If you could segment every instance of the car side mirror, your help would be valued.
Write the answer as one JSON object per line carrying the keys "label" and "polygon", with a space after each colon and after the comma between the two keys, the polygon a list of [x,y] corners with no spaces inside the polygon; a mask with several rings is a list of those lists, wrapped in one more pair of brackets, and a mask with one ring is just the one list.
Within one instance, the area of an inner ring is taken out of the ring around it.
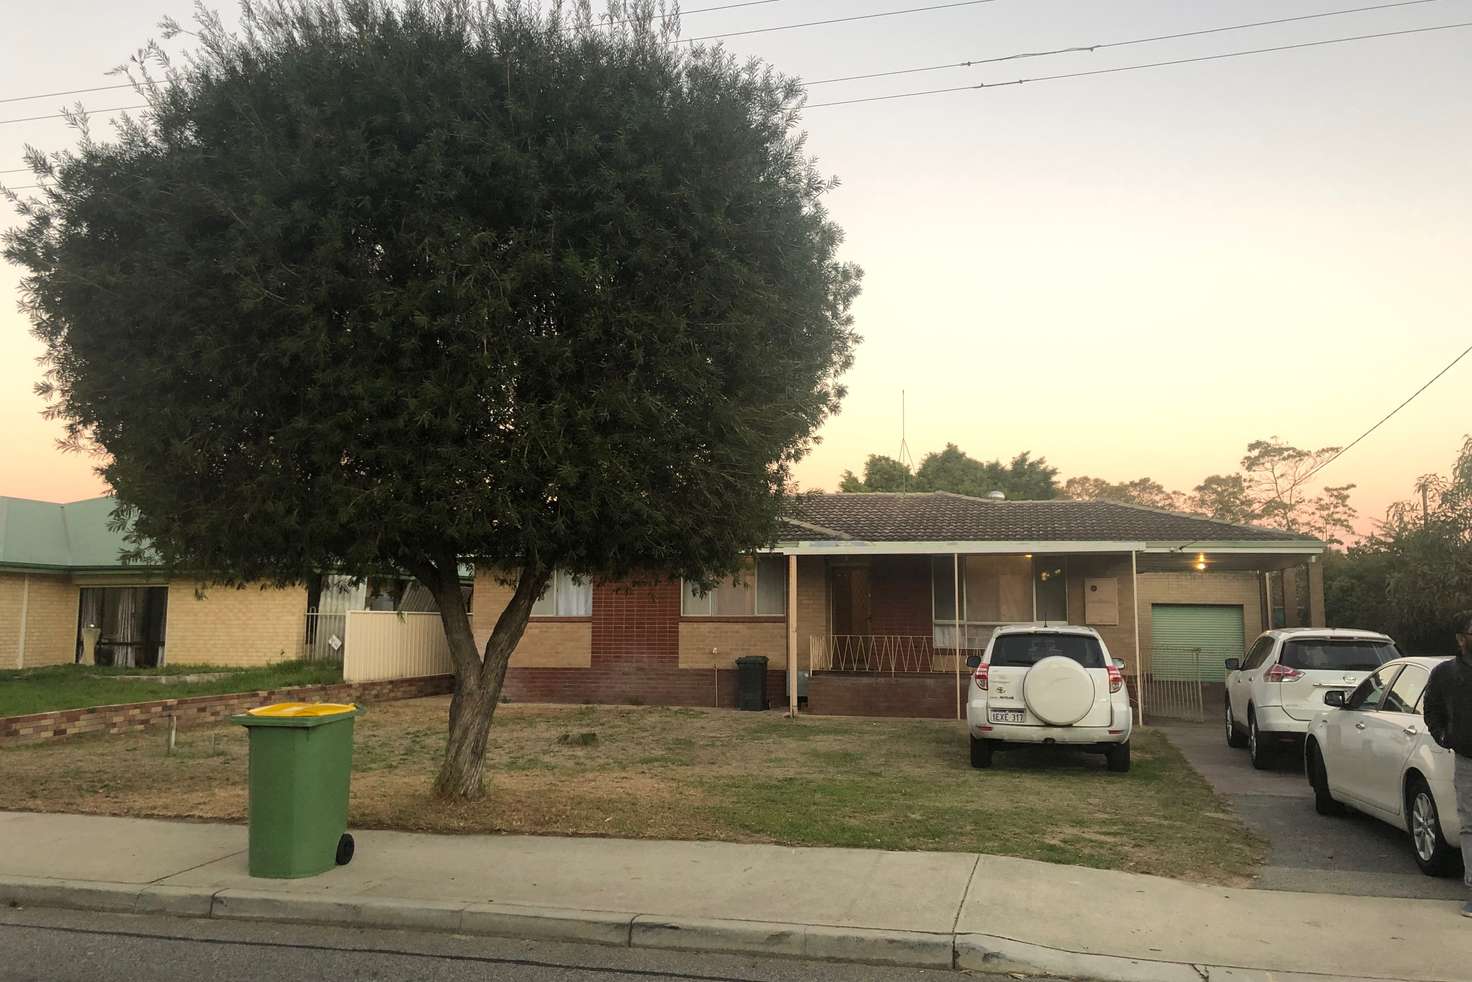
{"label": "car side mirror", "polygon": [[1225,660],[1225,668],[1229,671],[1238,671],[1241,667],[1241,659],[1237,658],[1229,658]]}
{"label": "car side mirror", "polygon": [[1118,658],[1113,658],[1112,663],[1116,669],[1122,671],[1126,666],[1125,660]]}
{"label": "car side mirror", "polygon": [[1341,690],[1334,689],[1325,693],[1324,702],[1326,706],[1337,708],[1343,708],[1346,703],[1346,693]]}
{"label": "car side mirror", "polygon": [[981,662],[981,656],[977,655],[971,655],[966,658],[965,663],[968,668],[975,668],[980,666]]}

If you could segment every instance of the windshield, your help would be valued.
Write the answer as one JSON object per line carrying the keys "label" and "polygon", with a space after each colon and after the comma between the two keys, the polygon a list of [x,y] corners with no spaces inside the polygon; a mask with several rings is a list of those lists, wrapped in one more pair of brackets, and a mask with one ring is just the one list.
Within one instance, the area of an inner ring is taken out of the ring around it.
{"label": "windshield", "polygon": [[1284,645],[1280,662],[1283,666],[1301,670],[1346,671],[1370,671],[1401,655],[1393,643],[1386,641],[1313,638],[1287,641]]}
{"label": "windshield", "polygon": [[1046,657],[1061,656],[1070,658],[1086,668],[1106,668],[1102,646],[1097,638],[1073,634],[1008,634],[995,638],[989,664],[998,667],[1030,667]]}

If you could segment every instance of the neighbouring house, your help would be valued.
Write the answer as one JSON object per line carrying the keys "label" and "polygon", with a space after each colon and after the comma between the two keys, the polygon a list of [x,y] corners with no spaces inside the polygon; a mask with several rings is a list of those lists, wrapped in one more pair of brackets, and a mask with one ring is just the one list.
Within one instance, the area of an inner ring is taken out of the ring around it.
{"label": "neighbouring house", "polygon": [[254,665],[302,657],[307,596],[305,589],[207,586],[191,580],[171,579],[143,564],[124,564],[120,557],[127,546],[122,534],[110,528],[113,498],[101,497],[63,504],[0,496],[0,668],[27,668],[74,663],[82,658],[86,628],[96,627],[95,660],[100,664],[151,667],[170,661],[183,664]]}
{"label": "neighbouring house", "polygon": [[[821,494],[802,497],[771,548],[752,557],[746,573],[705,594],[677,582],[587,583],[557,572],[512,658],[506,681],[507,696],[522,701],[735,705],[738,656],[767,656],[769,699],[831,714],[955,716],[959,711],[967,655],[981,652],[996,625],[1028,621],[1068,622],[1096,627],[1115,657],[1124,660],[1134,694],[1171,716],[1213,712],[1227,657],[1238,656],[1267,625],[1323,625],[1322,542],[1306,536],[1122,504],[1093,501],[1012,501],[936,493]],[[477,571],[474,628],[482,645],[512,591],[489,571]]]}

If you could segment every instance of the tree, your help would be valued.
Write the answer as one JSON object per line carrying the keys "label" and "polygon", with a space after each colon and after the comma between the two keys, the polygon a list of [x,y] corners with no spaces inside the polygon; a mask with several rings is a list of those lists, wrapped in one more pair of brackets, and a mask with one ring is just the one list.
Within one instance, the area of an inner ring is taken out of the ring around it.
{"label": "tree", "polygon": [[1067,479],[1062,488],[1062,496],[1075,500],[1098,500],[1139,505],[1167,510],[1183,510],[1186,504],[1186,497],[1179,492],[1168,491],[1164,486],[1150,478],[1141,478],[1126,482],[1112,483],[1101,479],[1085,476]]}
{"label": "tree", "polygon": [[[44,390],[73,443],[100,445],[119,514],[170,568],[233,584],[299,582],[320,569],[358,576],[392,567],[412,573],[437,599],[456,673],[446,753],[436,787],[443,796],[480,795],[483,757],[507,662],[554,567],[588,579],[684,577],[706,585],[739,568],[741,553],[771,542],[790,491],[790,469],[844,393],[835,379],[850,365],[859,270],[837,259],[841,233],[822,208],[827,190],[795,128],[803,93],[798,82],[716,48],[679,46],[648,3],[611,5],[612,21],[596,24],[586,3],[571,14],[441,0],[268,0],[245,6],[239,35],[203,16],[194,59],[139,87],[150,108],[107,144],[84,132],[77,150],[29,158],[46,189],[18,205],[25,223],[5,238],[6,257],[24,267],[23,301],[49,359]],[[456,573],[467,562],[498,571],[515,592],[478,652]],[[152,77],[162,56],[155,47],[133,62]]]}
{"label": "tree", "polygon": [[970,457],[955,444],[948,443],[943,451],[928,453],[912,476],[908,466],[893,458],[871,454],[866,462],[863,481],[849,471],[844,471],[839,490],[847,492],[906,491],[945,491],[982,497],[993,491],[1002,491],[1008,499],[1045,500],[1058,496],[1055,478],[1057,469],[1048,465],[1046,458],[1033,459],[1028,451],[1021,452],[1004,465],[1000,460],[982,461]]}
{"label": "tree", "polygon": [[1217,520],[1239,524],[1248,524],[1256,517],[1254,505],[1248,490],[1245,478],[1239,474],[1209,476],[1194,488],[1189,510]]}
{"label": "tree", "polygon": [[1290,531],[1301,531],[1308,520],[1308,514],[1312,507],[1305,488],[1306,479],[1322,464],[1339,452],[1339,447],[1327,447],[1312,452],[1286,444],[1274,435],[1266,440],[1256,440],[1250,443],[1240,465],[1244,473],[1248,491],[1252,498],[1256,515],[1264,524]]}
{"label": "tree", "polygon": [[863,480],[859,479],[852,471],[844,471],[838,490],[851,493],[870,492],[890,492],[914,490],[915,484],[909,466],[891,457],[870,454],[865,463]]}

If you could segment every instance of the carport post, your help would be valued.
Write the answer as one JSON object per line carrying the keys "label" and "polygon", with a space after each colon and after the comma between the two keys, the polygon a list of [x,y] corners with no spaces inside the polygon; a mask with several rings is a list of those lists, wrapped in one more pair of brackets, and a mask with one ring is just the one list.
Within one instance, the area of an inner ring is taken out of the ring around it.
{"label": "carport post", "polygon": [[794,552],[787,555],[787,649],[787,683],[789,710],[790,716],[795,718],[798,713],[798,639],[797,608],[798,585],[797,581],[798,557]]}
{"label": "carport post", "polygon": [[961,592],[959,574],[959,553],[953,553],[953,577],[954,605],[953,609],[955,636],[955,654],[954,658],[956,678],[956,719],[963,719],[962,708],[962,691],[960,669],[962,659],[961,612],[960,602]]}
{"label": "carport post", "polygon": [[1144,669],[1140,647],[1140,636],[1139,627],[1140,605],[1138,590],[1137,553],[1131,550],[1131,588],[1133,611],[1134,645],[1134,655],[1138,689],[1137,702],[1139,709],[1139,724],[1143,727],[1145,719],[1145,692]]}

